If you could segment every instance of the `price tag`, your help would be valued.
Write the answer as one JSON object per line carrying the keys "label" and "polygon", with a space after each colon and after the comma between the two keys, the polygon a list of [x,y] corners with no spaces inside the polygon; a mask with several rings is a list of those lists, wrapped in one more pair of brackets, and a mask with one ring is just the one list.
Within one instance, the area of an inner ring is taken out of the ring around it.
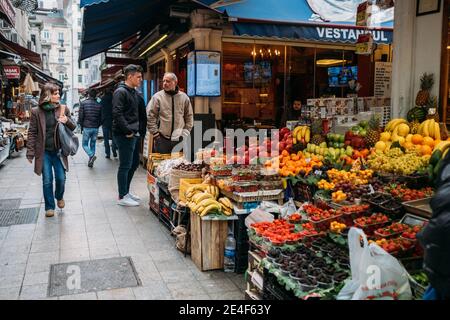
{"label": "price tag", "polygon": [[369,194],[371,194],[375,193],[375,191],[372,185],[370,183],[369,186],[369,190],[370,188]]}
{"label": "price tag", "polygon": [[320,170],[317,170],[313,173],[316,175],[321,175],[324,173]]}
{"label": "price tag", "polygon": [[258,288],[262,290],[264,285],[264,281],[263,278],[257,271],[253,272],[251,280],[253,284],[255,284]]}

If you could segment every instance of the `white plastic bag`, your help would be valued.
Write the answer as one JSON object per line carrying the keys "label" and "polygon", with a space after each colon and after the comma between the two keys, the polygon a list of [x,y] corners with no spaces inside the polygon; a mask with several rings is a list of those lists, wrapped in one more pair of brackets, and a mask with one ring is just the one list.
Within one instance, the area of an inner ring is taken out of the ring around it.
{"label": "white plastic bag", "polygon": [[288,202],[284,204],[281,208],[281,218],[286,219],[292,215],[292,214],[296,213],[297,209],[295,204],[293,198],[290,198]]}
{"label": "white plastic bag", "polygon": [[397,259],[389,254],[376,244],[369,244],[366,236],[362,230],[355,228],[351,228],[348,235],[348,239],[350,254],[350,259],[352,278],[349,282],[347,282],[337,297],[338,300],[407,300],[412,299],[412,295],[407,272]]}

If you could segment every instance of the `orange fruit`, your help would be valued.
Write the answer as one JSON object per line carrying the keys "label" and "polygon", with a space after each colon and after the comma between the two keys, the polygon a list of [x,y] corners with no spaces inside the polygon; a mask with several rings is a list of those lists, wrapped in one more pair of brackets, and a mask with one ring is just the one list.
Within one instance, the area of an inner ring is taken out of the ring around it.
{"label": "orange fruit", "polygon": [[405,142],[403,146],[403,147],[407,149],[411,149],[414,148],[414,144],[410,142]]}
{"label": "orange fruit", "polygon": [[423,139],[422,135],[418,134],[414,134],[412,138],[412,143],[416,145],[418,145],[422,144],[424,137]]}
{"label": "orange fruit", "polygon": [[434,141],[434,147],[442,141],[438,139]]}
{"label": "orange fruit", "polygon": [[423,140],[423,144],[428,146],[432,148],[434,148],[434,139],[433,139],[430,137],[425,137]]}
{"label": "orange fruit", "polygon": [[423,155],[431,155],[432,153],[432,148],[428,145],[424,145],[421,147],[421,151]]}
{"label": "orange fruit", "polygon": [[283,150],[282,152],[282,156],[287,157],[291,158],[290,157],[289,152],[287,150]]}

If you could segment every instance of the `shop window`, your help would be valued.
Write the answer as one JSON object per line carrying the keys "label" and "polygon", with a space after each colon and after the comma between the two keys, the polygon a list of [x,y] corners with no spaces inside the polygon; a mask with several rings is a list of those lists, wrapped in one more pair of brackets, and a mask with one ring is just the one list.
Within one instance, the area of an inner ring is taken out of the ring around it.
{"label": "shop window", "polygon": [[78,75],[78,83],[80,83],[80,85],[83,81],[83,76],[82,75]]}
{"label": "shop window", "polygon": [[85,69],[89,69],[89,61],[85,61]]}
{"label": "shop window", "polygon": [[64,73],[63,72],[59,72],[59,78],[58,76],[59,80],[59,81],[64,82],[65,78],[64,80]]}

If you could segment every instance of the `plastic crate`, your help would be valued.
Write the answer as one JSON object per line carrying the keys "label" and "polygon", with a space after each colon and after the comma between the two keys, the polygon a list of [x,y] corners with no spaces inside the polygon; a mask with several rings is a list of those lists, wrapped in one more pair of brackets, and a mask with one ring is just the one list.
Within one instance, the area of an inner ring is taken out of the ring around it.
{"label": "plastic crate", "polygon": [[355,227],[362,229],[367,236],[373,236],[375,231],[380,228],[382,228],[388,225],[388,224],[392,222],[390,220],[387,222],[379,223],[368,225],[363,226],[359,224],[355,223],[354,222]]}

